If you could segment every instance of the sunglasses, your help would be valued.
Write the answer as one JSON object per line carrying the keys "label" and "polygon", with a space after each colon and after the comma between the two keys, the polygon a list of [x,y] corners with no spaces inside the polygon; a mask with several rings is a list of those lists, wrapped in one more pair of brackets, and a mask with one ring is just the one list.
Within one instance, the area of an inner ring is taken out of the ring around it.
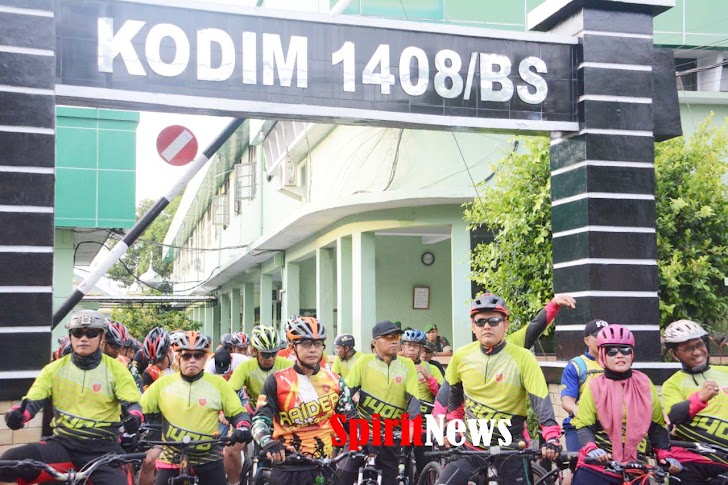
{"label": "sunglasses", "polygon": [[73,329],[69,331],[73,337],[79,339],[85,336],[90,339],[93,339],[102,334],[102,330],[98,329]]}
{"label": "sunglasses", "polygon": [[385,335],[378,337],[384,340],[392,342],[393,341],[400,341],[401,337],[401,335],[399,334],[388,334],[390,335]]}
{"label": "sunglasses", "polygon": [[184,361],[188,361],[193,359],[198,360],[202,360],[204,359],[206,354],[203,352],[196,352],[192,353],[186,353],[180,354],[180,359]]}
{"label": "sunglasses", "polygon": [[261,356],[265,359],[270,359],[276,357],[277,353],[278,352],[259,352]]}
{"label": "sunglasses", "polygon": [[501,317],[491,317],[489,318],[481,318],[474,321],[475,325],[480,328],[484,327],[487,324],[492,327],[496,327],[505,320]]}
{"label": "sunglasses", "polygon": [[606,351],[606,355],[610,357],[615,357],[619,353],[620,353],[624,356],[628,356],[632,354],[634,350],[630,347],[609,347]]}

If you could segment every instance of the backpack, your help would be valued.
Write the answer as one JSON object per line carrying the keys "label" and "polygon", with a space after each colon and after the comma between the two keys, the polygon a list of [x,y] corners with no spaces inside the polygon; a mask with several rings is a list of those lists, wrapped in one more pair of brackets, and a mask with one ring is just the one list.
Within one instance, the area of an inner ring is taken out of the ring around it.
{"label": "backpack", "polygon": [[579,389],[585,383],[587,379],[590,374],[598,374],[603,373],[603,370],[599,370],[595,369],[587,370],[586,364],[584,360],[583,356],[578,356],[571,360],[576,364],[579,378]]}

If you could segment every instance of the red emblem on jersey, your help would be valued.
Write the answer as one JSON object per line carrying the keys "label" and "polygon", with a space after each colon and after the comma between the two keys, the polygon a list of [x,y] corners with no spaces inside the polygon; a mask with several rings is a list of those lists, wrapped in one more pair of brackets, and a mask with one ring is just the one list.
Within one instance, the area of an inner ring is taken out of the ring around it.
{"label": "red emblem on jersey", "polygon": [[401,384],[403,380],[402,376],[398,376],[400,375],[396,376],[395,377],[394,379],[397,384]]}
{"label": "red emblem on jersey", "polygon": [[199,405],[204,407],[206,404],[207,400],[204,398],[199,398],[198,401]]}
{"label": "red emblem on jersey", "polygon": [[330,389],[330,386],[326,384],[322,386],[324,392],[329,393]]}
{"label": "red emblem on jersey", "polygon": [[502,382],[504,377],[503,373],[498,373],[495,378],[497,382]]}
{"label": "red emblem on jersey", "polygon": [[92,386],[92,390],[97,393],[102,389],[102,385],[99,383],[94,383]]}

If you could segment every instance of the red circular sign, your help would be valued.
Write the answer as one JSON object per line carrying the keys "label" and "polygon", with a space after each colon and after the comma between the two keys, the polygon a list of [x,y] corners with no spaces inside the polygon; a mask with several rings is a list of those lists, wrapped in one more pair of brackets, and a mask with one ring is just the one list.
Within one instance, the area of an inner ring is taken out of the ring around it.
{"label": "red circular sign", "polygon": [[168,163],[175,166],[181,166],[186,164],[193,160],[197,154],[198,146],[196,138],[189,129],[179,125],[172,125],[162,130],[158,136],[156,143],[157,150],[162,159]]}

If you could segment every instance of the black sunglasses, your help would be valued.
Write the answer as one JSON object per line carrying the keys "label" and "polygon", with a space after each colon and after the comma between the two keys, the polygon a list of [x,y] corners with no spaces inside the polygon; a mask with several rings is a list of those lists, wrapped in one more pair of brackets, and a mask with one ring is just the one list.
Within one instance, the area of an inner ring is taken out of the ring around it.
{"label": "black sunglasses", "polygon": [[609,347],[606,351],[606,355],[610,357],[615,357],[620,352],[623,356],[627,356],[631,355],[633,351],[632,347]]}
{"label": "black sunglasses", "polygon": [[474,321],[475,325],[481,328],[487,324],[492,327],[496,327],[505,320],[501,317],[492,317],[488,318],[481,318]]}
{"label": "black sunglasses", "polygon": [[180,359],[184,361],[188,361],[194,358],[196,360],[202,360],[206,357],[204,352],[194,352],[192,353],[184,353],[180,354]]}
{"label": "black sunglasses", "polygon": [[265,359],[269,359],[277,356],[277,352],[260,352],[260,355]]}
{"label": "black sunglasses", "polygon": [[70,334],[74,337],[79,339],[85,336],[90,339],[93,339],[99,336],[103,331],[99,329],[70,329]]}

